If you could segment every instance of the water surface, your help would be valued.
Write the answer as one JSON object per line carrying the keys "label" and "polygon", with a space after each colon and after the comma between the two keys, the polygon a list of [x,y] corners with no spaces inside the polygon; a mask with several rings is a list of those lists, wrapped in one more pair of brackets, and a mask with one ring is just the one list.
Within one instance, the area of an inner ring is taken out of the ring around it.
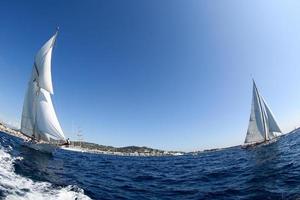
{"label": "water surface", "polygon": [[88,199],[180,199],[295,199],[300,198],[300,138],[298,132],[280,138],[276,143],[247,150],[236,147],[216,152],[203,153],[195,156],[159,157],[124,157],[73,152],[60,150],[51,156],[35,151],[21,145],[21,140],[0,132],[0,199]]}

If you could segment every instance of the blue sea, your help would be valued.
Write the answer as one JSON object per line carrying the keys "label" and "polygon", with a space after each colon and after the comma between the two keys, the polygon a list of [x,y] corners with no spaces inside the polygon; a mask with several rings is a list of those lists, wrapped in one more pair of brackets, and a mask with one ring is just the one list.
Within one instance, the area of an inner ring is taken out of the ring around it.
{"label": "blue sea", "polygon": [[297,132],[281,137],[277,142],[267,145],[249,149],[243,149],[235,147],[215,152],[209,152],[196,155],[169,157],[123,157],[75,152],[60,150],[52,156],[35,151],[23,146],[20,139],[8,135],[0,132],[0,199],[48,199],[67,199],[130,199],[134,200],[145,199],[244,199],[300,199],[300,132]]}

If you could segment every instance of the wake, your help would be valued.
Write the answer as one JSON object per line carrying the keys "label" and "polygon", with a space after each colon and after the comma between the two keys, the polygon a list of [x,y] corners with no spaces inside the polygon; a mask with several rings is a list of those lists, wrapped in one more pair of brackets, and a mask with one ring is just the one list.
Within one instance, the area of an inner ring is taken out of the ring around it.
{"label": "wake", "polygon": [[14,165],[14,161],[23,159],[19,157],[14,158],[9,154],[0,146],[0,199],[13,200],[22,199],[26,200],[26,199],[30,200],[34,199],[35,200],[45,199],[50,200],[71,200],[75,199],[82,200],[89,200],[90,198],[84,194],[83,189],[71,185],[66,187],[54,187],[51,183],[47,182],[42,182],[34,181],[28,178],[19,175],[15,173]]}

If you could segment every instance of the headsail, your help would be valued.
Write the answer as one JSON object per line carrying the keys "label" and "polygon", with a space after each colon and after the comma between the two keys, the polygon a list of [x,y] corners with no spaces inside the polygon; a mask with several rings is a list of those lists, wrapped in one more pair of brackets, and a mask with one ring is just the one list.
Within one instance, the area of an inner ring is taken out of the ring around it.
{"label": "headsail", "polygon": [[53,94],[53,90],[51,74],[51,61],[53,46],[55,42],[57,35],[57,31],[42,47],[38,52],[35,57],[35,59],[31,78],[29,82],[27,92],[24,101],[21,124],[21,131],[28,136],[33,137],[47,141],[51,138],[57,140],[66,140],[62,130],[57,118],[52,102],[51,98],[51,94]]}
{"label": "headsail", "polygon": [[269,132],[269,136],[270,138],[268,139],[273,139],[273,138],[278,136],[279,135],[274,133],[280,133],[282,132],[276,120],[275,119],[274,115],[267,104],[263,97],[261,96],[262,101],[265,109],[267,121],[268,123]]}
{"label": "headsail", "polygon": [[266,103],[264,99],[260,94],[258,90],[254,81],[253,82],[253,92],[252,103],[251,112],[248,129],[245,141],[245,143],[257,143],[265,141],[277,137],[277,135],[273,132],[281,132],[281,131],[278,125],[272,112]]}

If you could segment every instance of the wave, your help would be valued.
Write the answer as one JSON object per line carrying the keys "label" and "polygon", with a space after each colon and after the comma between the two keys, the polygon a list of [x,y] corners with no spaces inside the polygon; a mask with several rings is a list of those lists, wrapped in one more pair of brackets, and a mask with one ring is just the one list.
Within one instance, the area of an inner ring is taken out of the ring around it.
{"label": "wave", "polygon": [[89,200],[90,198],[84,194],[84,190],[76,186],[70,185],[66,187],[54,187],[50,182],[44,182],[34,181],[28,178],[19,175],[15,173],[14,165],[14,161],[22,159],[22,157],[16,157],[14,158],[4,149],[0,147],[0,199],[14,200],[19,199],[29,200],[33,199],[37,200],[41,199],[54,200],[69,200],[74,199],[85,200]]}

